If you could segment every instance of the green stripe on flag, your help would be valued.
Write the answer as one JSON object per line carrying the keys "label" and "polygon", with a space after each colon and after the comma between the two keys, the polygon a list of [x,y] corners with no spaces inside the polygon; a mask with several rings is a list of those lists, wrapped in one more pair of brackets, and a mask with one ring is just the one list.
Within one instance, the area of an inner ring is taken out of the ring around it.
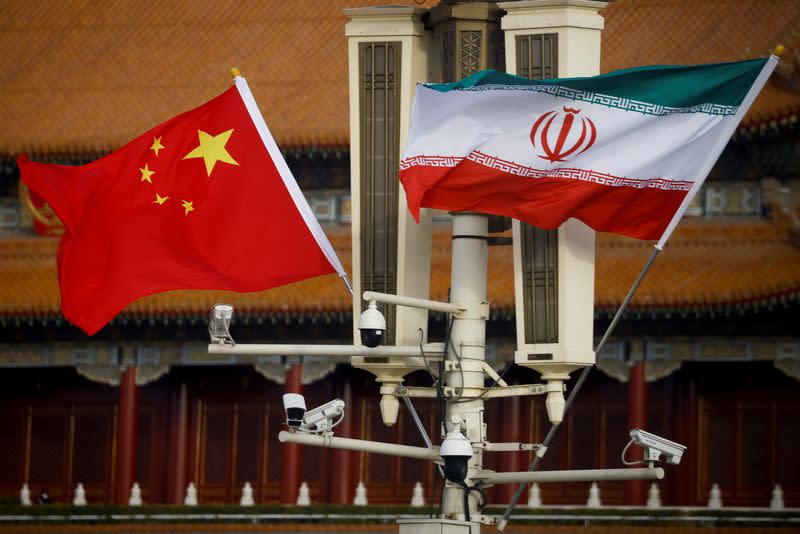
{"label": "green stripe on flag", "polygon": [[[479,72],[458,82],[443,84],[426,84],[426,86],[441,92],[456,91],[514,90],[531,90],[579,100],[584,100],[607,106],[658,115],[679,112],[700,112],[723,115],[734,114],[766,62],[766,57],[747,61],[684,66],[648,66],[620,70],[593,77],[533,80],[491,70]],[[656,108],[646,110],[648,104]]]}

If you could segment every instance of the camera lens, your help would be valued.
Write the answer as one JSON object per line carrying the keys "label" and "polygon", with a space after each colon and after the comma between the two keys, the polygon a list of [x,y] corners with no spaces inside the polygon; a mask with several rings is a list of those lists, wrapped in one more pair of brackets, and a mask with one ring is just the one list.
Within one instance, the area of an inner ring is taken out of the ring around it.
{"label": "camera lens", "polygon": [[468,461],[471,457],[463,456],[448,456],[444,457],[445,464],[444,469],[444,473],[447,480],[457,483],[462,483],[466,478],[468,471]]}
{"label": "camera lens", "polygon": [[376,347],[381,344],[383,335],[383,330],[377,329],[361,329],[360,334],[362,343],[366,346],[372,348]]}
{"label": "camera lens", "polygon": [[303,417],[305,413],[305,409],[301,408],[286,408],[287,418],[287,422],[288,426],[293,427],[300,427],[302,423]]}

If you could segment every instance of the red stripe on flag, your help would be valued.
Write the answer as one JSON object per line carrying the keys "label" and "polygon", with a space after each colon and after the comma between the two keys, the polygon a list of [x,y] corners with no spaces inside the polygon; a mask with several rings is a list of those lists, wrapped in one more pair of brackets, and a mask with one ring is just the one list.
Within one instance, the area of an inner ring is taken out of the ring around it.
{"label": "red stripe on flag", "polygon": [[405,189],[411,214],[418,220],[419,208],[424,207],[457,211],[473,211],[512,217],[544,229],[556,228],[571,217],[579,219],[598,231],[617,233],[640,239],[659,239],[686,195],[686,190],[668,190],[622,186],[609,186],[591,182],[565,178],[526,178],[464,159],[455,167],[412,166],[400,171],[400,179]]}

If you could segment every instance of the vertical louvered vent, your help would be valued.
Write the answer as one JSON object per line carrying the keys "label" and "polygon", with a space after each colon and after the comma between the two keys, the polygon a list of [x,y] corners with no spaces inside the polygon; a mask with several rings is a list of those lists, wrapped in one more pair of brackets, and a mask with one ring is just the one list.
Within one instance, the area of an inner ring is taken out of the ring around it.
{"label": "vertical louvered vent", "polygon": [[[525,343],[558,343],[558,230],[543,230],[521,222],[522,253],[524,274],[523,281],[525,320]],[[557,76],[557,34],[534,34],[517,36],[516,40],[517,74],[530,79],[552,78]]]}
{"label": "vertical louvered vent", "polygon": [[[397,293],[397,227],[399,143],[400,43],[388,42],[360,43],[359,52],[361,127],[361,215],[360,228],[362,289],[388,293]],[[394,308],[382,309],[387,319],[386,343],[393,344],[395,339],[394,324]]]}

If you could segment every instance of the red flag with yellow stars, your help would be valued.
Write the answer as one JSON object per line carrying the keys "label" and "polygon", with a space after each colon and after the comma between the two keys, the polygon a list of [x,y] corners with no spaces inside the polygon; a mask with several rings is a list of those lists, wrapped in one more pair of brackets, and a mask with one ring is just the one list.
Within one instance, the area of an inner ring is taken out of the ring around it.
{"label": "red flag with yellow stars", "polygon": [[24,153],[18,159],[22,182],[49,204],[65,227],[57,256],[62,309],[65,318],[92,336],[127,305],[142,296],[173,289],[213,289],[246,292],[262,290],[335,271],[347,279],[344,270],[281,155],[243,77],[237,76],[233,87],[202,106],[160,124],[117,151],[86,165],[72,167],[31,162]]}

